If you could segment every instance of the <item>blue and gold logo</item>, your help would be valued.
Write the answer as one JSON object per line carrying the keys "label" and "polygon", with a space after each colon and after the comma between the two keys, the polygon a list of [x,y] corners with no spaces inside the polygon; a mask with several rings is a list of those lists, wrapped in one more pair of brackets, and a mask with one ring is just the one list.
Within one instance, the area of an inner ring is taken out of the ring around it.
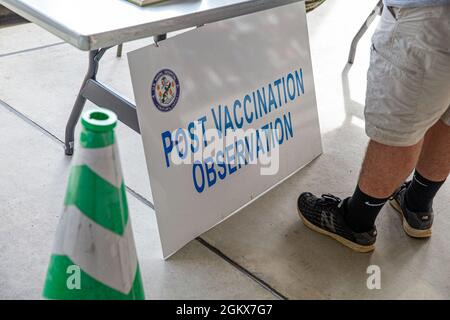
{"label": "blue and gold logo", "polygon": [[163,112],[168,112],[172,110],[176,105],[178,101],[180,94],[180,84],[178,78],[174,72],[168,69],[164,69],[159,71],[155,77],[152,84],[151,91],[152,99],[157,109]]}

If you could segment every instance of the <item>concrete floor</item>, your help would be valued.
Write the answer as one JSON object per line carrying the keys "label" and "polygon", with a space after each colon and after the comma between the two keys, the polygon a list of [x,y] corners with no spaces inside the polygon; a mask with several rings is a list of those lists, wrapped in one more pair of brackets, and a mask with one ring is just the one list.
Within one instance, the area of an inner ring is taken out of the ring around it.
{"label": "concrete floor", "polygon": [[[140,137],[122,124],[117,131],[125,179],[130,191],[128,197],[138,253],[147,297],[151,299],[212,299],[347,298],[354,299],[391,298],[450,299],[450,221],[448,207],[450,200],[450,183],[444,186],[435,201],[436,220],[433,238],[427,241],[413,240],[404,235],[398,218],[389,206],[384,208],[377,222],[379,233],[376,252],[369,254],[354,253],[331,240],[307,230],[296,216],[296,199],[299,193],[306,190],[318,193],[331,192],[344,197],[353,190],[367,139],[364,133],[363,109],[370,40],[374,25],[361,41],[354,67],[344,69],[351,38],[377,1],[330,0],[308,15],[318,105],[325,153],[303,170],[228,220],[203,235],[201,241],[193,241],[165,263],[161,258],[155,215],[149,204],[152,200],[143,152]],[[0,299],[39,299],[65,190],[70,158],[64,156],[62,142],[65,124],[87,66],[87,56],[34,25],[28,24],[0,29],[0,177],[0,262]],[[98,77],[129,97],[133,97],[126,58],[116,59],[112,50],[106,54]],[[381,290],[368,290],[366,268],[374,264],[381,267]],[[151,43],[148,39],[125,44],[126,51]],[[223,255],[211,250],[210,245],[219,250]]]}

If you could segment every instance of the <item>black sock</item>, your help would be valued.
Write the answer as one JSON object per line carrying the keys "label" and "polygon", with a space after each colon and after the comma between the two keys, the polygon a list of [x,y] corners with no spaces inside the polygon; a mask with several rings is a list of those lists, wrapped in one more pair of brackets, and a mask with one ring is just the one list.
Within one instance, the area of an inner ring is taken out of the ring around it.
{"label": "black sock", "polygon": [[414,174],[413,178],[407,190],[405,195],[406,203],[408,209],[414,212],[428,212],[432,210],[433,200],[438,191],[445,181],[436,182],[428,180],[424,177],[416,170]]}
{"label": "black sock", "polygon": [[365,232],[370,231],[373,227],[377,216],[381,209],[388,199],[389,198],[381,199],[372,197],[364,193],[360,190],[359,186],[357,186],[351,198],[346,199],[344,204],[345,214],[345,218],[347,223],[352,230],[356,232]]}

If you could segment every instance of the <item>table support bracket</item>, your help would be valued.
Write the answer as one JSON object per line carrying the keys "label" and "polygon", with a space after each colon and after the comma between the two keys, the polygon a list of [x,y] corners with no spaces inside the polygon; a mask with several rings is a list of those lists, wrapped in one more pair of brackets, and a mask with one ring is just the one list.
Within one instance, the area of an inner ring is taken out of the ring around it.
{"label": "table support bracket", "polygon": [[140,133],[136,109],[135,105],[133,104],[124,97],[114,91],[102,83],[98,81],[90,79],[88,81],[83,89],[82,95],[88,100],[100,107],[109,109],[117,114],[119,120],[138,133]]}
{"label": "table support bracket", "polygon": [[96,80],[99,67],[99,63],[104,54],[109,48],[104,48],[97,50],[89,51],[89,67],[73,107],[66,126],[65,137],[65,151],[66,155],[72,155],[74,151],[74,136],[75,128],[87,100],[88,100],[101,107],[109,109],[113,111],[118,115],[118,119],[137,132],[140,133],[135,105],[105,85]]}
{"label": "table support bracket", "polygon": [[[86,101],[89,100],[98,106],[112,110],[117,114],[119,120],[138,133],[140,132],[136,108],[134,104],[124,97],[96,79],[100,61],[106,51],[112,47],[89,51],[89,67],[71,112],[70,116],[66,125],[65,136],[65,151],[66,155],[73,155],[74,149],[74,134],[76,125],[78,122]],[[168,38],[166,34],[154,36],[155,44]],[[118,48],[121,56],[123,43]]]}

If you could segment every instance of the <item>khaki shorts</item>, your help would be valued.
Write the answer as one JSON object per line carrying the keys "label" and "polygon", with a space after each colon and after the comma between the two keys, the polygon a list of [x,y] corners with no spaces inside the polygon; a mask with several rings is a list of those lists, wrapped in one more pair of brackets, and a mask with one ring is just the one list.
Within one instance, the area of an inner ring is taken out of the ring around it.
{"label": "khaki shorts", "polygon": [[404,8],[384,7],[381,20],[372,39],[371,61],[368,73],[365,114],[366,126],[366,133],[372,139],[380,143],[392,146],[412,146],[421,140],[428,129],[440,119],[446,124],[450,126],[450,6],[438,6],[419,8]]}

